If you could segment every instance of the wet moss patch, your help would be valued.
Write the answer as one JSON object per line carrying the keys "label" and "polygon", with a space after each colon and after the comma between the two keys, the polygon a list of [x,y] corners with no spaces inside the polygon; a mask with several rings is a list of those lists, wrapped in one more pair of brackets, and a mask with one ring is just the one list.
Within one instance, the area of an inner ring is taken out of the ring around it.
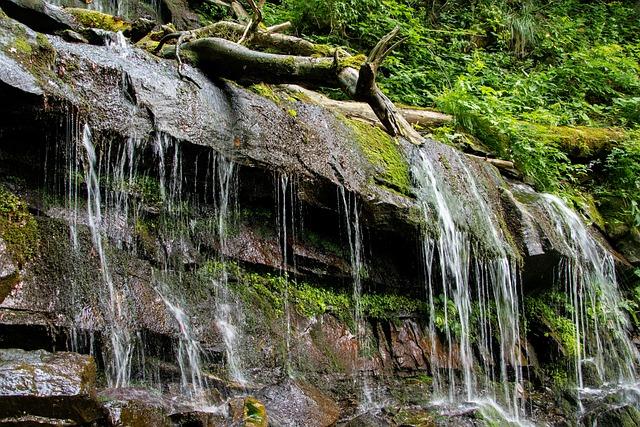
{"label": "wet moss patch", "polygon": [[374,181],[381,186],[407,196],[411,196],[411,184],[409,166],[402,153],[398,144],[394,139],[381,129],[368,123],[358,120],[343,118],[343,120],[350,128],[353,132],[357,143],[362,152],[375,169]]}
{"label": "wet moss patch", "polygon": [[282,100],[270,85],[263,83],[257,83],[259,84],[254,84],[248,87],[250,90],[259,95],[272,101],[277,104],[281,104]]}
{"label": "wet moss patch", "polygon": [[35,219],[28,210],[26,202],[0,184],[0,237],[4,240],[8,251],[12,258],[19,266],[23,265],[34,257],[37,252],[39,241],[38,227]]}
{"label": "wet moss patch", "polygon": [[124,31],[131,28],[131,24],[120,17],[114,16],[97,11],[79,8],[67,8],[64,10],[74,16],[79,23],[85,27],[92,28],[97,28],[113,32]]}
{"label": "wet moss patch", "polygon": [[572,320],[563,313],[571,311],[572,309],[566,298],[566,295],[554,291],[550,291],[541,295],[525,297],[525,309],[527,319],[535,326],[535,330],[541,331],[545,337],[551,338],[558,346],[558,350],[566,357],[575,357],[577,349],[575,337],[576,335],[575,326]]}

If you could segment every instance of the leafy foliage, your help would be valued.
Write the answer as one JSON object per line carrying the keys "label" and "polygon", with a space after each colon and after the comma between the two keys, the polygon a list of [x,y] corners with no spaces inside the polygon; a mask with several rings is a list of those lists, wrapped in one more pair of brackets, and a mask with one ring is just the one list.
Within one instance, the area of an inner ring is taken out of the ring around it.
{"label": "leafy foliage", "polygon": [[608,213],[613,220],[631,227],[640,227],[640,132],[636,131],[631,134],[628,140],[624,141],[620,146],[614,148],[604,160],[603,171],[599,184],[595,186],[595,191],[601,200],[603,211]]}
{"label": "leafy foliage", "polygon": [[[467,1],[367,0],[358,2],[351,0],[283,0],[268,2],[265,14],[268,24],[290,20],[296,33],[319,42],[342,45],[354,52],[368,52],[380,37],[398,24],[406,40],[386,61],[381,71],[380,85],[394,101],[418,106],[437,107],[455,116],[455,126],[436,130],[431,135],[448,144],[462,133],[470,133],[496,155],[514,161],[529,182],[541,190],[567,194],[592,192],[603,209],[607,222],[637,226],[638,201],[635,197],[638,171],[633,163],[637,157],[638,134],[633,132],[640,120],[640,55],[638,6],[631,2],[566,0],[561,2],[494,0]],[[595,158],[590,161],[572,159],[570,150],[555,137],[557,126],[618,127],[630,135],[605,158]],[[605,179],[594,181],[590,177],[604,172]],[[624,202],[618,206],[613,202],[617,197]]]}

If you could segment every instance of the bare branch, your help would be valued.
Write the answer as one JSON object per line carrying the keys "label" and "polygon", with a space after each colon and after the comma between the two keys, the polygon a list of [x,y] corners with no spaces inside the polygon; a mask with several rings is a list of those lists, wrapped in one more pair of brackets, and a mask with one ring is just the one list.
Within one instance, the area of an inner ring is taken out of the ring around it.
{"label": "bare branch", "polygon": [[261,5],[256,4],[254,0],[247,0],[251,7],[253,12],[253,16],[249,22],[242,36],[238,42],[238,44],[243,44],[247,39],[251,38],[256,31],[263,18],[262,16],[261,9],[260,9],[263,2],[260,3]]}
{"label": "bare branch", "polygon": [[161,50],[164,45],[170,41],[174,39],[178,39],[186,32],[184,31],[177,31],[179,32],[175,32],[167,34],[161,38],[157,46],[154,50],[154,54],[158,54]]}
{"label": "bare branch", "polygon": [[273,26],[268,27],[267,30],[268,33],[278,33],[284,31],[288,29],[293,25],[290,21],[287,21]]}

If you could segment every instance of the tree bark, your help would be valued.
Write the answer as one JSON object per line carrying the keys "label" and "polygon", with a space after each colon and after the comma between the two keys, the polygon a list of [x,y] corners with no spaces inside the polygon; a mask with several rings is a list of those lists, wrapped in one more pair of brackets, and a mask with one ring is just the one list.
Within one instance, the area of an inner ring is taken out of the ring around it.
{"label": "tree bark", "polygon": [[[310,100],[315,103],[340,112],[345,115],[360,118],[378,124],[384,128],[368,104],[363,102],[349,101],[339,101],[331,99],[317,92],[309,90],[297,85],[286,85],[286,89],[300,93]],[[450,122],[454,119],[448,115],[434,111],[401,107],[396,107],[401,115],[411,124],[418,125],[425,128],[433,128]]]}

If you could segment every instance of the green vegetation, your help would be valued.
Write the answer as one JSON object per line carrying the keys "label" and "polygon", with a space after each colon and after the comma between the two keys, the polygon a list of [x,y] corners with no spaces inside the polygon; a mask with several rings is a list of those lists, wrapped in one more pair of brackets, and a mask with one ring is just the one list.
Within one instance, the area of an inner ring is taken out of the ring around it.
{"label": "green vegetation", "polygon": [[525,297],[525,310],[527,318],[531,324],[537,325],[536,330],[543,331],[545,337],[550,337],[556,342],[563,355],[567,357],[572,357],[576,355],[576,335],[575,326],[570,317],[573,309],[565,294],[555,291],[550,291],[540,295]]}
{"label": "green vegetation", "polygon": [[249,89],[265,98],[270,100],[277,104],[281,104],[282,100],[270,85],[263,83],[254,84],[250,86],[249,85]]}
{"label": "green vegetation", "polygon": [[364,294],[362,298],[360,306],[363,312],[369,317],[379,319],[389,319],[397,317],[398,313],[413,313],[420,312],[424,313],[426,309],[424,302],[398,295]]}
{"label": "green vegetation", "polygon": [[[289,299],[291,306],[299,315],[310,318],[328,313],[332,314],[345,323],[352,324],[353,320],[352,316],[354,305],[351,294],[345,291],[331,289],[304,282],[297,282],[284,275],[249,273],[243,271],[233,264],[208,263],[203,273],[217,275],[224,267],[235,278],[235,282],[231,284],[232,288],[246,303],[255,307],[273,320],[284,315],[285,305],[285,294]],[[401,313],[409,314],[425,310],[423,302],[398,295],[388,294],[367,294],[362,297],[360,305],[363,315],[370,318],[396,320]]]}
{"label": "green vegetation", "polygon": [[35,256],[39,241],[38,228],[35,218],[29,213],[26,202],[0,184],[0,236],[5,243],[8,251],[16,263],[23,265]]}
{"label": "green vegetation", "polygon": [[404,158],[396,141],[381,129],[368,123],[358,120],[343,118],[344,122],[352,129],[355,135],[356,141],[363,153],[376,169],[374,176],[376,183],[387,188],[405,195],[409,195],[411,190],[411,185],[409,173],[409,166]]}
{"label": "green vegetation", "polygon": [[97,28],[113,32],[124,31],[131,28],[131,24],[119,17],[103,13],[98,11],[79,8],[66,8],[65,11],[73,15],[80,24],[88,28]]}
{"label": "green vegetation", "polygon": [[634,271],[634,279],[631,288],[628,292],[627,298],[621,301],[621,306],[625,309],[628,314],[631,321],[636,328],[640,328],[640,268],[636,268]]}
{"label": "green vegetation", "polygon": [[[555,192],[573,199],[584,199],[580,193],[593,195],[596,207],[602,211],[608,231],[638,229],[640,194],[639,164],[640,136],[637,130],[640,117],[640,46],[636,35],[640,33],[639,6],[634,2],[569,0],[554,2],[535,0],[516,2],[508,0],[455,1],[375,0],[283,0],[267,2],[264,13],[267,26],[288,20],[294,24],[294,33],[321,43],[340,45],[352,53],[369,51],[381,37],[398,24],[406,41],[394,50],[383,66],[379,84],[395,102],[425,107],[436,107],[454,116],[455,124],[432,130],[432,136],[446,143],[454,143],[468,133],[488,151],[499,157],[513,160],[527,181],[541,190]],[[389,172],[391,187],[403,193],[404,176]]]}

